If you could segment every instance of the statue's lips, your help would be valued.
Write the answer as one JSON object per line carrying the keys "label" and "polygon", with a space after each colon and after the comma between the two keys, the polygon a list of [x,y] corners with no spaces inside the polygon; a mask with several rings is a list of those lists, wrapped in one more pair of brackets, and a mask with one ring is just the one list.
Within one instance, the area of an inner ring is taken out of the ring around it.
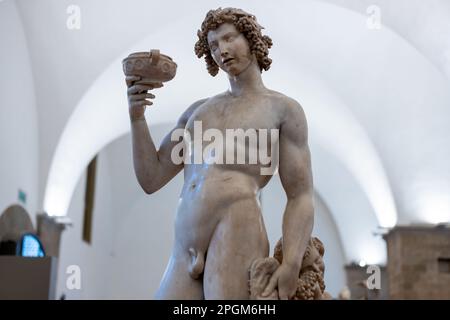
{"label": "statue's lips", "polygon": [[223,64],[226,64],[234,60],[234,58],[228,58],[224,60],[223,59]]}

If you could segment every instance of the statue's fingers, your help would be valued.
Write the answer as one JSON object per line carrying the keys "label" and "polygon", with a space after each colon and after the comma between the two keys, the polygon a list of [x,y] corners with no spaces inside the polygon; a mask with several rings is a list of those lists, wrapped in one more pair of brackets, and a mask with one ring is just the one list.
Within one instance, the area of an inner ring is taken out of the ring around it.
{"label": "statue's fingers", "polygon": [[264,297],[268,296],[271,292],[273,292],[277,285],[278,281],[278,277],[275,276],[275,273],[270,279],[268,284],[262,294],[263,298]]}
{"label": "statue's fingers", "polygon": [[148,91],[149,90],[153,89],[153,86],[148,85],[144,85],[136,84],[130,87],[129,87],[127,91],[129,95],[135,94],[138,93],[143,93]]}
{"label": "statue's fingers", "polygon": [[138,103],[141,103],[142,106],[150,106],[154,103],[153,102],[147,99],[143,100],[142,100]]}
{"label": "statue's fingers", "polygon": [[144,94],[138,94],[130,95],[130,101],[136,101],[146,99],[154,99],[155,97],[156,96],[150,93],[146,93]]}
{"label": "statue's fingers", "polygon": [[290,289],[289,286],[281,286],[281,289],[279,285],[278,288],[278,296],[280,299],[281,300],[288,300],[292,298],[297,290],[297,289],[295,286],[294,289]]}
{"label": "statue's fingers", "polygon": [[158,83],[153,83],[153,87],[155,88],[159,88],[163,87],[163,83],[161,82],[156,82]]}
{"label": "statue's fingers", "polygon": [[286,290],[280,289],[279,290],[279,299],[282,300],[288,300],[289,298],[289,296]]}
{"label": "statue's fingers", "polygon": [[127,90],[128,95],[133,95],[139,92],[138,86],[137,85],[134,85],[130,86]]}
{"label": "statue's fingers", "polygon": [[125,80],[127,85],[128,86],[129,86],[134,82],[141,80],[141,77],[139,76],[126,76]]}
{"label": "statue's fingers", "polygon": [[148,100],[138,100],[140,101],[135,101],[131,103],[131,107],[137,107],[150,106],[154,103]]}
{"label": "statue's fingers", "polygon": [[314,299],[317,300],[322,300],[322,293],[319,285],[317,283],[314,288]]}

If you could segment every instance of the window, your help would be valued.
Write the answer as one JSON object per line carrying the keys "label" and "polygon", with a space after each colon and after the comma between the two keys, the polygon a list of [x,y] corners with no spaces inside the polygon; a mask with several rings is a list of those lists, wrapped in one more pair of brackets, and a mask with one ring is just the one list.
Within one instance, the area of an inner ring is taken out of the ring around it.
{"label": "window", "polygon": [[450,273],[450,258],[445,258],[441,257],[439,258],[438,259],[438,269],[440,273]]}
{"label": "window", "polygon": [[18,249],[19,255],[18,253],[19,256],[28,257],[44,257],[45,253],[41,243],[38,238],[38,237],[33,234],[26,234],[21,237],[20,245]]}

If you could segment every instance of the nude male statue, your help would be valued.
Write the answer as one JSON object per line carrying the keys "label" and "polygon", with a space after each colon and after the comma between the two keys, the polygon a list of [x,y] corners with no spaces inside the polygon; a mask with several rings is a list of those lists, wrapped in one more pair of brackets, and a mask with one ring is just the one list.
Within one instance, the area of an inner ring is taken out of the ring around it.
{"label": "nude male statue", "polygon": [[263,295],[268,295],[277,288],[279,299],[288,299],[294,295],[302,259],[312,232],[314,216],[313,203],[313,188],[309,149],[307,139],[307,123],[301,106],[293,99],[265,87],[261,76],[262,70],[268,70],[271,63],[267,53],[273,42],[270,38],[261,34],[262,27],[257,23],[255,17],[239,9],[229,8],[219,9],[209,11],[199,31],[195,50],[198,57],[205,56],[209,73],[214,76],[220,69],[227,73],[230,85],[228,90],[215,96],[194,102],[181,116],[176,126],[164,139],[157,150],[150,134],[144,114],[146,106],[152,105],[153,94],[147,92],[154,86],[136,83],[140,77],[127,76],[129,109],[132,133],[134,167],[137,178],[144,191],[150,195],[160,189],[184,168],[184,183],[181,193],[175,223],[175,239],[172,255],[155,298],[161,299],[249,299],[248,272],[253,260],[269,256],[269,245],[258,196],[260,190],[268,183],[272,175],[260,175],[261,164],[203,164],[188,163],[174,164],[171,158],[172,148],[179,142],[170,140],[173,130],[182,129],[193,135],[194,121],[201,121],[204,129],[215,128],[223,132],[227,129],[279,129],[279,175],[287,197],[287,203],[283,218],[282,231],[284,260],[271,277]]}

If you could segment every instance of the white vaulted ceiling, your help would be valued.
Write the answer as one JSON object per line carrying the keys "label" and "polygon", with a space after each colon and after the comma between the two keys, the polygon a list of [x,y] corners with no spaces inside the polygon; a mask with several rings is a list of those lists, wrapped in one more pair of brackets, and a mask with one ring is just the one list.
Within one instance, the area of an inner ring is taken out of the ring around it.
{"label": "white vaulted ceiling", "polygon": [[[371,235],[379,226],[391,227],[395,224],[449,221],[450,203],[450,126],[448,122],[450,115],[450,5],[444,1],[409,1],[405,0],[383,1],[315,1],[311,0],[266,2],[206,1],[185,2],[173,1],[76,1],[46,0],[34,1],[18,0],[17,4],[27,38],[34,78],[39,121],[41,202],[48,214],[65,215],[76,183],[90,159],[110,142],[129,131],[125,88],[120,60],[131,52],[159,48],[178,63],[178,77],[157,92],[155,107],[148,111],[152,124],[176,121],[178,115],[193,101],[224,90],[228,84],[222,74],[218,80],[207,75],[203,60],[198,60],[193,53],[196,32],[208,9],[219,7],[239,6],[255,15],[275,44],[271,53],[274,65],[262,75],[267,86],[292,96],[302,104],[308,117],[315,186],[332,213],[341,236],[348,260],[364,260],[370,263],[382,262],[385,257],[382,240]],[[81,11],[81,30],[69,30],[66,26],[68,5],[77,4]],[[382,28],[374,30],[367,27],[367,9],[371,4],[380,8]]]}

